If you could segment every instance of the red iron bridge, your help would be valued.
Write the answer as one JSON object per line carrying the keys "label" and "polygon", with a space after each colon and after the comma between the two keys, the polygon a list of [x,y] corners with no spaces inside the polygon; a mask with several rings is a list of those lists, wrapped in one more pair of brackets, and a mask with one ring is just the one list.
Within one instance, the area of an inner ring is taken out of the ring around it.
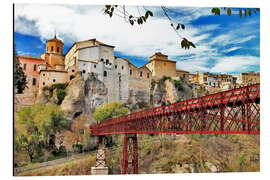
{"label": "red iron bridge", "polygon": [[[122,163],[122,174],[138,173],[138,156],[137,133],[180,133],[184,134],[188,133],[205,134],[260,134],[260,83],[252,85],[209,95],[198,98],[191,99],[172,104],[144,110],[108,120],[107,121],[90,126],[91,134],[99,136],[98,145],[102,142],[104,142],[104,135],[125,134],[124,141]],[[97,152],[96,166],[99,166],[99,158],[98,151]]]}

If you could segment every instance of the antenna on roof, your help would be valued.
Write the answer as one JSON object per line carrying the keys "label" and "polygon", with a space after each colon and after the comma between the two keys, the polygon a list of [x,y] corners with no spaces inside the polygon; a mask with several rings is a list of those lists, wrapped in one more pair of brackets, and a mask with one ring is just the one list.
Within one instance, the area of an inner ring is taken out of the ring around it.
{"label": "antenna on roof", "polygon": [[56,30],[55,28],[55,33],[54,37],[56,40]]}

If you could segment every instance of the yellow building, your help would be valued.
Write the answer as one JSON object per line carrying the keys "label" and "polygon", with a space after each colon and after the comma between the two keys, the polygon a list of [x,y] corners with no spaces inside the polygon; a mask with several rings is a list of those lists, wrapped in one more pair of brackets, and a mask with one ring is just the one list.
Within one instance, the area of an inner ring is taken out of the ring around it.
{"label": "yellow building", "polygon": [[52,39],[47,41],[46,44],[46,52],[42,54],[41,53],[41,58],[45,60],[46,64],[47,64],[49,69],[54,69],[63,70],[64,68],[64,60],[63,49],[63,45],[64,45],[62,41],[56,38],[56,36]]}
{"label": "yellow building", "polygon": [[256,73],[252,71],[251,72],[241,73],[239,74],[238,79],[238,83],[243,85],[247,85],[252,84],[260,83],[260,76],[259,72]]}
{"label": "yellow building", "polygon": [[161,78],[164,76],[176,77],[177,78],[181,77],[185,79],[187,83],[189,80],[189,72],[180,69],[176,69],[176,61],[170,60],[169,61],[168,56],[163,54],[159,52],[156,53],[150,57],[150,59],[148,63],[143,66],[146,66],[151,72],[153,77],[160,78]]}

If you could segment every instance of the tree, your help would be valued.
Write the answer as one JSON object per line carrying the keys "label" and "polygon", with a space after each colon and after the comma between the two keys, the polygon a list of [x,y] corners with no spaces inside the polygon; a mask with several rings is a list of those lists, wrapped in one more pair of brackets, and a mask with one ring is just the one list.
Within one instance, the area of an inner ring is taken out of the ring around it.
{"label": "tree", "polygon": [[14,45],[13,54],[13,77],[14,89],[17,91],[15,92],[19,94],[23,93],[24,90],[27,86],[26,76],[22,69],[18,60],[17,57],[15,46]]}
{"label": "tree", "polygon": [[18,118],[15,131],[15,142],[16,148],[14,149],[18,151],[23,149],[29,156],[31,163],[34,158],[39,157],[42,148],[48,148],[52,150],[55,148],[55,137],[56,133],[68,127],[68,123],[64,116],[64,111],[61,110],[59,106],[55,105],[51,105],[47,106],[39,104],[37,105],[33,105],[29,107],[22,107],[17,114]]}
{"label": "tree", "polygon": [[[132,26],[136,23],[139,25],[141,25],[147,22],[149,18],[150,17],[154,16],[153,12],[148,9],[144,6],[142,8],[138,6],[137,5],[138,15],[136,15],[129,13],[125,5],[122,6],[118,5],[105,5],[104,12],[104,14],[109,15],[110,18],[114,15],[118,15],[117,16],[122,18]],[[181,36],[180,31],[185,30],[185,26],[183,23],[175,22],[172,17],[172,16],[169,15],[170,12],[175,13],[174,11],[169,8],[165,6],[161,6],[162,11],[164,16],[169,20],[171,26],[175,32],[179,39],[181,39],[181,48],[189,49],[191,47],[196,48],[195,44],[191,41],[190,41],[185,37]],[[241,19],[243,12],[245,17],[250,16],[254,13],[255,14],[261,10],[258,8],[240,8],[238,9],[239,13],[238,12],[239,16]],[[226,11],[227,15],[230,16],[232,12],[231,8],[222,7],[224,8],[212,8],[211,13],[215,14],[216,15],[220,15],[220,14],[222,10]]]}
{"label": "tree", "polygon": [[108,104],[109,103],[105,103],[104,107],[98,107],[95,111],[93,115],[93,119],[94,118],[96,122],[102,122],[112,118],[118,117],[124,115],[128,113],[128,109],[124,107],[123,106],[120,102],[115,102]]}

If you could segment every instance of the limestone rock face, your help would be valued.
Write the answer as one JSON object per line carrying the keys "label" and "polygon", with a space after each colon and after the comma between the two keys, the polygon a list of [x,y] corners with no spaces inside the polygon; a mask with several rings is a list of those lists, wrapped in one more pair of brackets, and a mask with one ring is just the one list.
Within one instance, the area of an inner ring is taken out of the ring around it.
{"label": "limestone rock face", "polygon": [[83,84],[84,86],[83,79],[80,73],[77,73],[74,78],[70,81],[68,86],[67,87],[67,93],[61,105],[62,110],[66,111],[67,113],[66,115],[67,119],[71,120],[75,117],[74,116],[81,114],[83,110],[83,106],[84,102],[83,101],[84,91]]}
{"label": "limestone rock face", "polygon": [[77,73],[75,77],[70,81],[68,86],[67,87],[67,94],[64,99],[61,105],[62,109],[67,112],[66,117],[71,121],[78,116],[83,113],[84,114],[91,119],[93,113],[96,107],[102,107],[106,101],[107,95],[107,90],[104,84],[104,83],[99,80],[98,79],[96,74],[92,73],[88,74],[88,78],[84,81],[80,73]]}
{"label": "limestone rock face", "polygon": [[88,117],[92,117],[92,115],[96,107],[103,107],[104,103],[107,102],[107,95],[108,93],[104,83],[102,81],[98,80],[97,75],[93,73],[90,73],[84,84],[84,107],[84,112]]}
{"label": "limestone rock face", "polygon": [[158,106],[162,105],[162,102],[165,102],[167,104],[174,103],[180,100],[184,100],[189,99],[193,97],[192,88],[184,81],[182,81],[182,89],[180,90],[177,89],[174,84],[173,80],[168,79],[164,81],[160,80],[152,83],[151,92],[151,102],[153,105],[154,106]]}

